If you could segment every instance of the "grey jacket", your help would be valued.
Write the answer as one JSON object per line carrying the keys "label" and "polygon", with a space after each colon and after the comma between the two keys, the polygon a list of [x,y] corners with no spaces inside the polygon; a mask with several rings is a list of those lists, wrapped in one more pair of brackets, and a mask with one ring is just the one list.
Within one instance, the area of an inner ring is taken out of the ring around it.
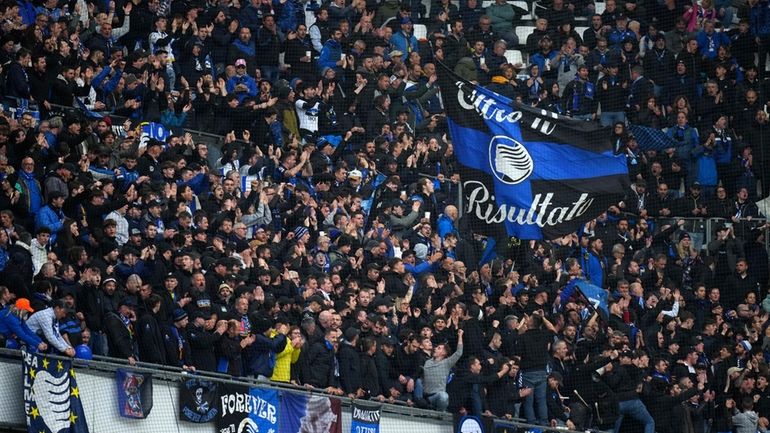
{"label": "grey jacket", "polygon": [[463,354],[463,345],[459,343],[457,349],[454,354],[440,361],[436,361],[432,358],[425,361],[423,368],[423,383],[425,395],[430,395],[439,392],[445,392],[448,375],[451,369]]}
{"label": "grey jacket", "polygon": [[758,415],[755,411],[738,412],[737,409],[734,409],[732,419],[733,424],[735,433],[756,433],[757,429],[758,419]]}

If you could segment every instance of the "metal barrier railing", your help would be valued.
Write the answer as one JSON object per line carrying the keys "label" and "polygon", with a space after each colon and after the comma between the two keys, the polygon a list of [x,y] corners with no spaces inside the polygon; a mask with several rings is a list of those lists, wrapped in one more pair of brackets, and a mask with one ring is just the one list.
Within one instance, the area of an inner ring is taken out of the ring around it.
{"label": "metal barrier railing", "polygon": [[[331,395],[323,391],[285,383],[259,381],[253,378],[243,377],[235,378],[225,374],[201,371],[191,372],[175,367],[139,362],[131,367],[126,360],[95,355],[93,360],[86,360],[61,356],[48,353],[47,357],[51,359],[72,361],[75,370],[85,370],[98,374],[114,373],[118,369],[127,368],[138,373],[151,373],[155,379],[175,382],[197,377],[214,382],[225,384],[243,385],[311,395],[316,394]],[[417,408],[401,404],[394,404],[387,402],[382,404],[383,412],[396,415],[422,419],[445,424],[449,427],[453,421],[453,415],[449,413]],[[542,432],[585,433],[569,430],[563,427],[540,426],[526,423],[522,418],[512,419],[494,419],[494,424],[498,426],[526,430],[535,429]],[[13,349],[0,348],[0,358],[11,359],[21,362],[21,351]],[[339,399],[345,407],[358,400],[343,396],[332,396]],[[593,429],[590,431],[600,433],[601,431]],[[5,426],[15,428],[20,426]]]}

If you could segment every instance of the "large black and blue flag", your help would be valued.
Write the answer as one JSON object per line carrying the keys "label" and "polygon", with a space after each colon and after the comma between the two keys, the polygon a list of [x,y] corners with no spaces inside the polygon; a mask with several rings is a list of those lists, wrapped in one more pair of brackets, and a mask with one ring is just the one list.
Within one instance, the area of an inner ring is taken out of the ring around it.
{"label": "large black and blue flag", "polygon": [[451,137],[458,160],[467,169],[463,171],[463,200],[464,214],[471,219],[471,228],[478,232],[493,235],[497,226],[503,225],[508,235],[521,239],[551,239],[571,233],[621,199],[629,183],[625,156],[614,153],[610,130],[592,122],[580,121],[518,103],[460,78],[440,62],[438,72]]}

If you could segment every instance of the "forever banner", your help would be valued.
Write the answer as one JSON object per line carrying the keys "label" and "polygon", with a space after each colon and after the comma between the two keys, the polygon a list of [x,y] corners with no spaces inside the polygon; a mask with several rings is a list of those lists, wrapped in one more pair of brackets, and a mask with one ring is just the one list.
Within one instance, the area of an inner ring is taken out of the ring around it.
{"label": "forever banner", "polygon": [[351,415],[352,419],[351,426],[351,433],[379,433],[379,429],[382,405],[365,405],[354,401],[351,406]]}
{"label": "forever banner", "polygon": [[130,418],[143,419],[150,415],[153,405],[153,398],[152,375],[147,373],[139,373],[121,369],[116,370],[116,380],[118,392],[118,402],[119,412],[122,417]]}
{"label": "forever banner", "polygon": [[195,378],[186,380],[182,382],[179,388],[179,402],[180,408],[179,412],[180,420],[195,423],[207,423],[213,421],[219,412],[217,406],[217,402],[219,398],[219,392],[217,383],[210,381]]}
{"label": "forever banner", "polygon": [[23,372],[24,402],[27,424],[29,433],[89,433],[80,397],[80,392],[75,379],[75,373],[70,361],[50,359],[40,354],[23,351]]}
{"label": "forever banner", "polygon": [[278,433],[279,411],[279,403],[278,392],[274,390],[251,388],[246,386],[227,384],[220,384],[217,402],[216,428],[218,433]]}
{"label": "forever banner", "polygon": [[517,103],[484,88],[465,81],[439,62],[437,70],[450,133],[458,159],[463,167],[463,214],[469,218],[474,231],[492,236],[503,231],[496,228],[502,226],[507,234],[522,239],[553,239],[578,230],[583,224],[601,214],[613,203],[620,200],[629,184],[626,157],[614,148],[609,129],[592,122],[581,121]]}

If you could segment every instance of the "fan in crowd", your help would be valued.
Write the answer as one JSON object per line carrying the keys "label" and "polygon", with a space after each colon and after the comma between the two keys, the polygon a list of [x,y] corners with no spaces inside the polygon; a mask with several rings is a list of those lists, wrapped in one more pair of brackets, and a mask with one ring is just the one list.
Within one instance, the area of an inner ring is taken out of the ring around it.
{"label": "fan in crowd", "polygon": [[[0,335],[5,346],[71,356],[99,355],[134,364],[170,366],[301,385],[326,393],[472,415],[518,418],[543,426],[653,432],[766,431],[770,426],[770,269],[763,212],[770,189],[770,81],[766,67],[770,35],[770,2],[751,0],[736,8],[731,2],[606,1],[601,15],[594,0],[539,2],[535,30],[523,41],[516,33],[529,11],[499,0],[485,7],[480,1],[383,2],[377,0],[208,2],[198,0],[0,1],[0,95]],[[459,75],[522,103],[604,125],[627,162],[631,186],[623,199],[573,234],[542,241],[488,239],[476,233],[459,208],[462,173],[448,129],[436,69],[443,61]],[[677,146],[658,151],[641,149],[628,124],[663,130]],[[562,293],[575,282],[596,284],[609,295],[606,314],[582,296]]]}

